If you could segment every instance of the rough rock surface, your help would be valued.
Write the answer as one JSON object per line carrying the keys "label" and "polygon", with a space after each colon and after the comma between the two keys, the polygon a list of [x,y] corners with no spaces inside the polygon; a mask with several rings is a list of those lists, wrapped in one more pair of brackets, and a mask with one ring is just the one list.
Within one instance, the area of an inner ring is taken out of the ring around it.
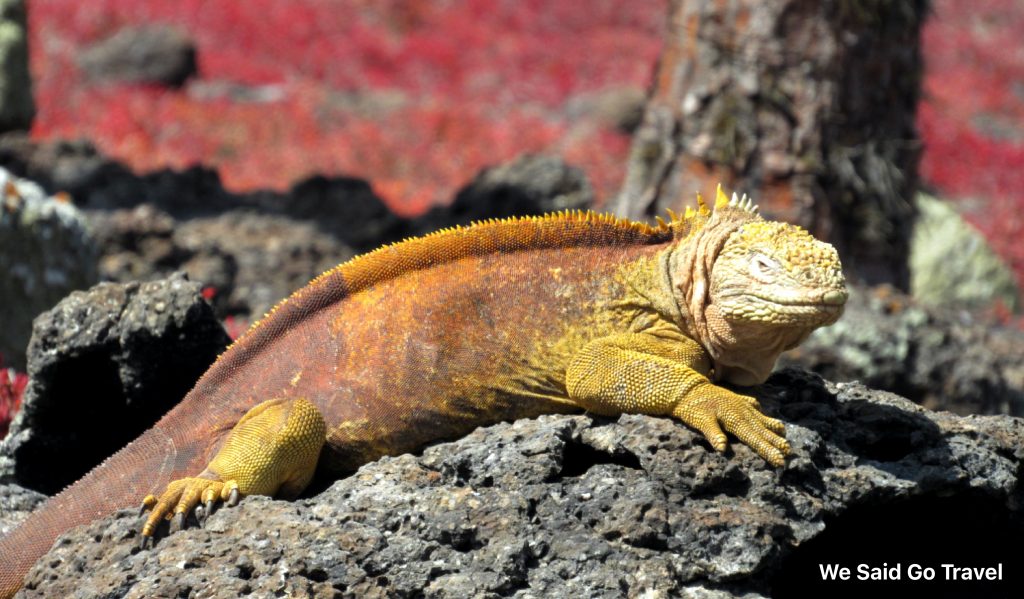
{"label": "rough rock surface", "polygon": [[97,281],[97,250],[80,212],[63,197],[48,197],[40,186],[30,181],[13,176],[0,167],[0,308],[0,349],[5,365],[21,369],[25,367],[25,351],[32,329],[32,320],[41,312],[50,308],[71,291],[88,287]]}
{"label": "rough rock surface", "polygon": [[28,372],[30,379],[21,410],[12,423],[9,435],[0,444],[0,482],[13,482],[46,493],[55,493],[136,437],[180,400],[230,341],[200,294],[199,285],[179,274],[158,282],[120,284],[102,283],[85,292],[75,292],[36,320],[29,349]]}
{"label": "rough rock surface", "polygon": [[216,217],[186,221],[174,233],[174,242],[191,257],[180,267],[196,277],[216,285],[218,273],[233,275],[218,292],[224,294],[226,313],[248,312],[255,318],[261,317],[277,303],[325,271],[353,257],[353,250],[309,223],[255,213],[234,211]]}
{"label": "rough rock surface", "polygon": [[259,318],[278,302],[326,270],[352,257],[354,251],[311,223],[249,210],[234,210],[215,216],[198,217],[179,221],[148,203],[132,209],[89,212],[90,220],[102,252],[100,270],[104,278],[115,281],[154,280],[179,270],[186,272],[191,279],[214,291],[209,298],[219,316],[238,315],[244,318]]}
{"label": "rough rock surface", "polygon": [[149,25],[138,27],[126,27],[89,48],[79,57],[79,65],[92,80],[117,82],[159,84],[175,87],[181,86],[188,78],[197,75],[196,46],[187,34],[179,29],[165,25]]}
{"label": "rough rock surface", "polygon": [[46,499],[45,495],[20,486],[15,484],[0,484],[0,539],[23,521],[31,511]]}
{"label": "rough rock surface", "polygon": [[1024,331],[995,326],[972,317],[968,312],[921,306],[907,296],[888,287],[869,289],[853,288],[844,315],[836,324],[816,331],[796,349],[783,355],[779,365],[798,365],[813,370],[829,380],[842,381],[858,380],[871,387],[891,391],[933,409],[949,410],[961,414],[1024,414]]}
{"label": "rough rock surface", "polygon": [[1002,561],[1007,578],[998,583],[973,583],[963,587],[976,596],[1004,596],[1022,591],[1021,553],[1005,549],[1019,544],[1022,527],[1024,421],[1010,417],[966,417],[930,412],[902,398],[855,384],[832,384],[799,370],[777,373],[758,393],[764,406],[785,420],[794,455],[783,469],[770,468],[748,448],[734,443],[728,455],[715,454],[693,430],[667,419],[627,415],[611,421],[583,416],[544,417],[480,429],[460,440],[427,448],[423,453],[379,460],[307,499],[289,503],[260,497],[246,498],[237,509],[218,509],[203,529],[191,529],[164,537],[154,550],[138,550],[137,515],[127,510],[68,532],[30,571],[22,597],[80,596],[126,597],[175,596],[511,597],[830,596],[842,591],[931,594],[943,588],[938,582],[822,583],[817,563],[918,563],[937,568],[944,562],[989,566]]}
{"label": "rough rock surface", "polygon": [[35,113],[35,107],[32,91],[32,84],[29,69],[28,39],[25,0],[0,0],[0,131],[22,130],[27,131],[31,126]]}

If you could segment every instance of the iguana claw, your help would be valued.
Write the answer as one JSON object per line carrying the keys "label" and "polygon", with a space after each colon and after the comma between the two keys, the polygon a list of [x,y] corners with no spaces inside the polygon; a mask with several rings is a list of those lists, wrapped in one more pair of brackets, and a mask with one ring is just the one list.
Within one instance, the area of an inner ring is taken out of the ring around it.
{"label": "iguana claw", "polygon": [[[200,525],[205,527],[205,526],[207,520],[213,512],[215,502],[211,499],[212,500],[208,500],[204,503],[202,515],[199,519]],[[201,508],[197,508],[197,510]]]}
{"label": "iguana claw", "polygon": [[184,529],[185,524],[185,520],[186,514],[183,512],[177,512],[172,518],[170,522],[169,532],[173,533]]}

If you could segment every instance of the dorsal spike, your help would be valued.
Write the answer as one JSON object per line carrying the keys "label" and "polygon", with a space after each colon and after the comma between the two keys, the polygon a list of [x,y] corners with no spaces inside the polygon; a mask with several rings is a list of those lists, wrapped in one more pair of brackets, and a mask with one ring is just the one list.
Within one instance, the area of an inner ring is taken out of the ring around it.
{"label": "dorsal spike", "polygon": [[657,224],[659,228],[664,228],[668,226],[666,222],[660,216],[656,216],[655,219]]}
{"label": "dorsal spike", "polygon": [[685,210],[684,218],[687,220],[694,218],[697,213],[697,211],[692,208],[693,207],[687,206]]}
{"label": "dorsal spike", "polygon": [[666,209],[667,212],[671,222],[676,222],[679,220],[678,216],[674,211],[670,209]]}
{"label": "dorsal spike", "polygon": [[726,208],[729,204],[729,199],[726,195],[722,189],[721,183],[719,183],[716,189],[716,193],[715,210]]}
{"label": "dorsal spike", "polygon": [[696,195],[697,197],[697,204],[699,212],[704,212],[707,208],[705,201],[702,195],[698,191]]}
{"label": "dorsal spike", "polygon": [[737,207],[742,210],[753,214],[757,214],[758,207],[754,203],[752,197],[751,197],[744,193],[739,201]]}

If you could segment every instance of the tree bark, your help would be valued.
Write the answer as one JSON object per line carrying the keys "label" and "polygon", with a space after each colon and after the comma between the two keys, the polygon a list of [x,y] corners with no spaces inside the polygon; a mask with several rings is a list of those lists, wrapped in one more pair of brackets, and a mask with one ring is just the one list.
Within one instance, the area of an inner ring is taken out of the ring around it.
{"label": "tree bark", "polygon": [[642,124],[635,136],[624,186],[611,209],[636,220],[693,203],[694,191],[710,192],[717,183],[752,194],[767,215],[799,224],[836,245],[852,278],[872,284],[885,282],[906,290],[909,280],[907,264],[920,145],[914,124],[922,67],[918,36],[927,8],[927,0],[671,0],[666,43],[649,96]]}

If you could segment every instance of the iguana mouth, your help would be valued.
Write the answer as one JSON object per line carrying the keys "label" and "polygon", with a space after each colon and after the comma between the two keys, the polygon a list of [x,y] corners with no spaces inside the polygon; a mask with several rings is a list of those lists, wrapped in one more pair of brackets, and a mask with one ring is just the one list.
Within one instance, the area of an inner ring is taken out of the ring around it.
{"label": "iguana mouth", "polygon": [[809,301],[780,301],[776,299],[759,296],[753,296],[749,295],[745,296],[754,300],[753,304],[761,304],[779,307],[783,309],[790,308],[812,308],[823,311],[838,310],[843,308],[844,304],[818,301],[817,302]]}
{"label": "iguana mouth", "polygon": [[808,300],[806,295],[793,294],[782,297],[771,297],[746,293],[729,296],[718,305],[723,316],[731,319],[785,324],[829,322],[837,319],[842,312],[847,295],[845,290],[835,289],[819,295],[816,300]]}
{"label": "iguana mouth", "polygon": [[785,290],[775,294],[753,293],[748,291],[735,295],[749,301],[753,299],[752,303],[763,302],[783,306],[804,306],[843,307],[848,297],[848,293],[845,288],[838,287],[821,291],[814,289],[799,289]]}

